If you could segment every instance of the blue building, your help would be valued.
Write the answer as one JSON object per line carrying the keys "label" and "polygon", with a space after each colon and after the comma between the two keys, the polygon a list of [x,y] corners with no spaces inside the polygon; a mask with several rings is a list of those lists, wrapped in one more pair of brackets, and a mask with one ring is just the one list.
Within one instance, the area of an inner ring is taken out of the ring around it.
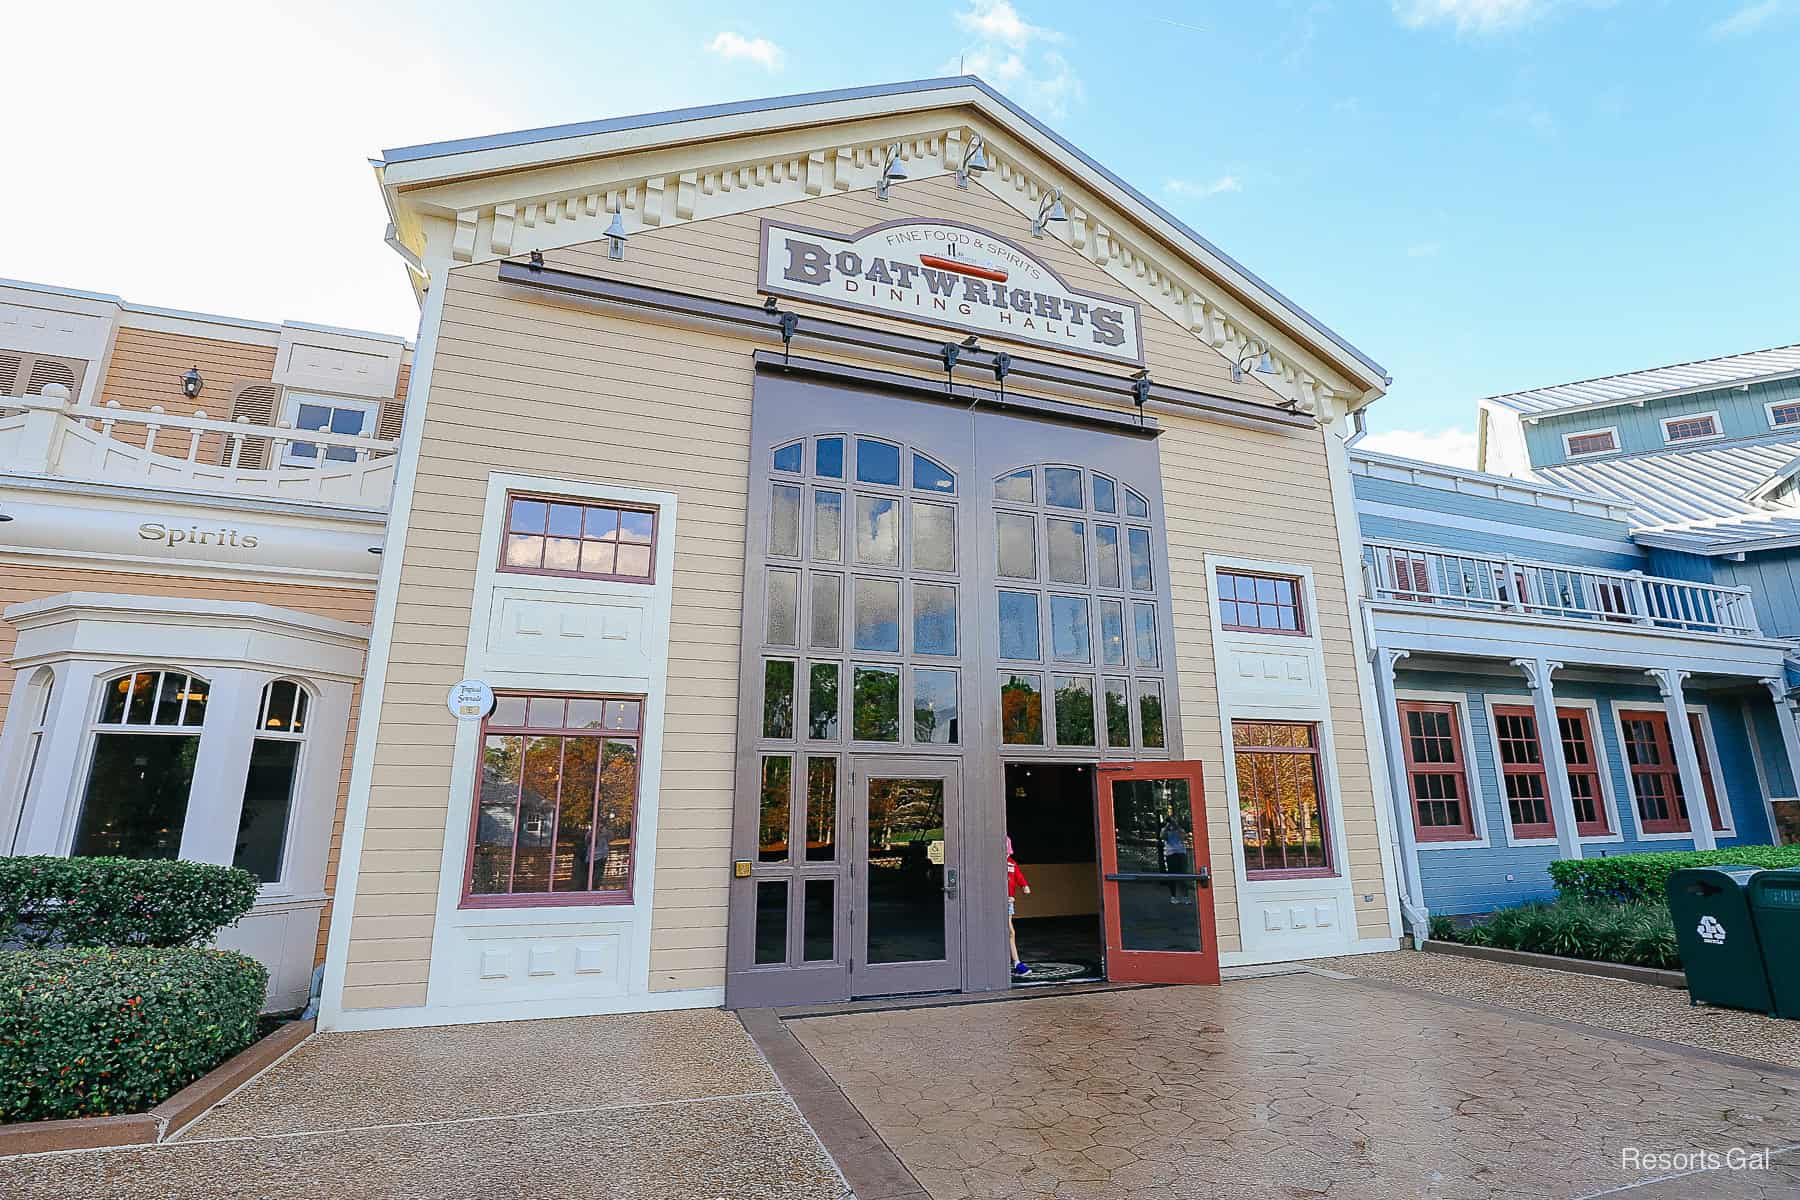
{"label": "blue building", "polygon": [[1788,663],[1800,631],[1800,571],[1788,571],[1800,549],[1800,347],[1482,400],[1481,471],[1465,471],[1353,450],[1352,470],[1364,551],[1365,614],[1388,750],[1404,910],[1417,928],[1428,913],[1474,913],[1554,895],[1546,866],[1555,858],[1769,843],[1795,837],[1800,758]]}

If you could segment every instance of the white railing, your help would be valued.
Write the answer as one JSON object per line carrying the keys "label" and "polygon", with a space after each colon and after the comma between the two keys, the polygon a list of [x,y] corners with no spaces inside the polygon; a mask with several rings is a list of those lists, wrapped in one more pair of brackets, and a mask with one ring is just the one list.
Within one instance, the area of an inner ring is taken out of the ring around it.
{"label": "white railing", "polygon": [[1504,556],[1466,554],[1422,545],[1365,542],[1363,562],[1371,596],[1380,601],[1439,608],[1547,617],[1570,622],[1594,622],[1752,637],[1761,635],[1748,589]]}
{"label": "white railing", "polygon": [[386,507],[392,483],[394,443],[384,439],[254,424],[245,417],[230,422],[209,417],[202,408],[189,416],[167,413],[159,406],[146,411],[124,408],[114,401],[98,406],[72,404],[61,385],[50,385],[41,396],[0,400],[0,470],[156,486],[171,486]]}

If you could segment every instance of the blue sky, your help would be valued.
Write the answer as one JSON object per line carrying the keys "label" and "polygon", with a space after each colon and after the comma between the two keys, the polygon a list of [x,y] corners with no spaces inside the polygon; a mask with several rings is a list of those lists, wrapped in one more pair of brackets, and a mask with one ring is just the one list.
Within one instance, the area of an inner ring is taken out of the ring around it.
{"label": "blue sky", "polygon": [[380,242],[383,214],[364,159],[384,146],[662,108],[954,72],[961,61],[1195,226],[1389,368],[1396,381],[1371,421],[1389,446],[1431,456],[1465,455],[1477,395],[1797,341],[1795,199],[1800,193],[1800,0],[1383,0],[1257,4],[968,0],[916,3],[440,3],[278,5],[197,0],[173,23],[148,6],[30,6],[19,38],[91,45],[78,78],[50,61],[25,63],[18,94],[46,96],[32,127],[7,135],[37,168],[35,187],[0,189],[0,223],[54,234],[0,243],[0,274],[118,293],[145,303],[410,332],[417,315],[398,264]]}

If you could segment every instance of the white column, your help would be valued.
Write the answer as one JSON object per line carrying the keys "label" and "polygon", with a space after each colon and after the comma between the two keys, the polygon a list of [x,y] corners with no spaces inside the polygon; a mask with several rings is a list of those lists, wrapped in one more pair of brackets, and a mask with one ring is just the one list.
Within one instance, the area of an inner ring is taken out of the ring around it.
{"label": "white column", "polygon": [[[1686,797],[1691,831],[1697,849],[1708,850],[1717,848],[1702,775],[1685,704],[1683,683],[1690,673],[1670,668],[1657,668],[1645,672],[1656,682],[1663,697],[1672,746],[1676,755],[1683,791]],[[1730,803],[1721,790],[1720,804]]]}
{"label": "white column", "polygon": [[233,863],[253,739],[256,730],[263,684],[273,676],[266,673],[227,669],[214,671],[208,681],[208,696],[179,855],[184,860],[229,865]]}
{"label": "white column", "polygon": [[1424,899],[1410,785],[1405,766],[1402,738],[1404,733],[1399,724],[1395,683],[1395,672],[1398,661],[1408,656],[1410,651],[1378,647],[1374,653],[1373,673],[1386,748],[1400,869],[1399,883],[1402,907],[1414,925],[1414,945],[1421,943],[1426,932],[1429,912]]}
{"label": "white column", "polygon": [[1547,788],[1555,824],[1559,855],[1567,860],[1583,857],[1568,779],[1568,770],[1562,742],[1552,679],[1553,672],[1564,664],[1546,659],[1514,659],[1512,663],[1523,671],[1531,688]]}
{"label": "white column", "polygon": [[[1785,678],[1775,677],[1761,680],[1770,692],[1774,703],[1776,723],[1781,733],[1790,775],[1790,790],[1793,795],[1800,796],[1800,731],[1795,727],[1800,715],[1789,696]],[[1771,842],[1781,844],[1780,830],[1775,827],[1773,807],[1771,802],[1769,815],[1771,823]]]}

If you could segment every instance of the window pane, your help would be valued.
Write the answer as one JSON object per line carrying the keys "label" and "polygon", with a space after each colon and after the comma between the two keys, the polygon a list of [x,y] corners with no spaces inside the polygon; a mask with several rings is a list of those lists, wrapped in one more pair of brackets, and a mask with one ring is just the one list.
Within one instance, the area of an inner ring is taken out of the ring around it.
{"label": "window pane", "polygon": [[912,506],[912,565],[915,570],[950,573],[955,571],[956,507],[949,505],[913,501]]}
{"label": "window pane", "polygon": [[324,431],[327,427],[331,410],[327,406],[301,402],[298,406],[294,424],[296,429],[306,431]]}
{"label": "window pane", "polygon": [[804,881],[803,944],[803,961],[829,961],[835,958],[835,881],[830,878],[811,878]]}
{"label": "window pane", "polygon": [[1107,746],[1115,748],[1129,748],[1131,744],[1131,725],[1128,695],[1128,680],[1121,678],[1107,678],[1104,682],[1107,738]]}
{"label": "window pane", "polygon": [[763,715],[763,737],[785,740],[794,736],[794,704],[795,662],[783,660],[767,660],[765,664]]}
{"label": "window pane", "polygon": [[1093,681],[1089,676],[1054,676],[1054,707],[1058,744],[1064,746],[1094,746],[1096,738]]}
{"label": "window pane", "polygon": [[165,671],[156,695],[156,701],[152,721],[154,725],[177,725],[186,691],[187,675]]}
{"label": "window pane", "polygon": [[1149,507],[1145,498],[1132,489],[1126,488],[1125,510],[1127,517],[1147,519],[1149,515]]}
{"label": "window pane", "polygon": [[1240,750],[1234,755],[1239,783],[1241,827],[1246,868],[1250,873],[1325,869],[1329,867],[1324,823],[1316,769],[1316,757],[1311,754],[1277,754]]}
{"label": "window pane", "polygon": [[853,705],[853,739],[864,741],[893,742],[899,741],[900,677],[899,668],[857,665],[854,670]]}
{"label": "window pane", "polygon": [[856,441],[857,467],[857,478],[859,482],[898,487],[900,483],[900,449],[895,445],[858,437]]}
{"label": "window pane", "polygon": [[854,647],[858,649],[897,653],[900,649],[900,604],[901,582],[896,579],[857,577],[854,582]]}
{"label": "window pane", "polygon": [[602,739],[591,737],[564,738],[562,787],[556,826],[555,850],[551,886],[555,892],[585,892],[591,889],[593,840]]}
{"label": "window pane", "polygon": [[[308,692],[294,684],[294,707],[289,729],[294,734],[305,732],[309,701]],[[194,681],[190,679],[189,694],[190,703],[192,702]]]}
{"label": "window pane", "polygon": [[913,476],[912,485],[914,489],[951,494],[955,491],[954,478],[950,473],[938,464],[925,456],[914,453],[912,461]]}
{"label": "window pane", "polygon": [[506,564],[510,566],[535,568],[541,565],[545,540],[541,535],[512,533],[508,535],[505,556]]}
{"label": "window pane", "polygon": [[71,852],[74,856],[116,856],[141,859],[177,859],[186,818],[195,760],[200,739],[196,736],[103,733],[97,736],[81,818]]}
{"label": "window pane", "polygon": [[995,495],[996,500],[1029,504],[1035,502],[1035,494],[1032,471],[1027,468],[1002,477],[996,482]]}
{"label": "window pane", "polygon": [[[638,730],[641,722],[641,702],[634,700],[608,700],[605,708],[604,727],[613,730]],[[570,704],[572,711],[574,702]]]}
{"label": "window pane", "polygon": [[127,675],[111,682],[106,686],[100,718],[102,724],[123,724],[129,695],[133,685],[134,676]]}
{"label": "window pane", "polygon": [[1037,661],[1040,657],[1040,644],[1038,598],[1037,594],[1001,591],[998,595],[1001,658]]}
{"label": "window pane", "polygon": [[628,892],[630,888],[633,829],[637,791],[638,749],[635,741],[608,739],[603,745],[599,810],[596,820],[594,890]]}
{"label": "window pane", "polygon": [[534,728],[562,728],[565,714],[565,700],[554,697],[530,697],[527,702],[527,711],[526,724]]}
{"label": "window pane", "polygon": [[817,740],[836,740],[839,734],[839,666],[833,663],[816,663],[811,665],[809,676],[808,735]]}
{"label": "window pane", "polygon": [[1077,584],[1087,584],[1085,522],[1063,518],[1050,518],[1045,521],[1048,546],[1048,572],[1050,581]]}
{"label": "window pane", "polygon": [[[327,428],[334,433],[356,436],[362,432],[366,415],[362,410],[350,408],[332,408]],[[349,452],[353,456],[353,448],[341,447],[333,450],[341,452]]]}
{"label": "window pane", "polygon": [[844,446],[842,437],[818,438],[815,444],[815,474],[821,477],[839,479],[843,477],[843,462]]}
{"label": "window pane", "polygon": [[525,724],[526,697],[514,695],[502,695],[496,697],[495,708],[489,719],[489,724],[493,726],[518,727]]}
{"label": "window pane", "polygon": [[582,523],[582,508],[576,505],[561,503],[551,503],[548,507],[548,534],[554,538],[580,538]]}
{"label": "window pane", "polygon": [[788,884],[786,880],[761,880],[757,886],[754,961],[757,965],[785,963],[787,954]]}
{"label": "window pane", "polygon": [[1078,509],[1083,508],[1082,473],[1077,469],[1065,467],[1045,467],[1044,472],[1045,501],[1049,506]]}
{"label": "window pane", "polygon": [[1138,591],[1154,591],[1149,531],[1143,529],[1129,528],[1127,534],[1131,589]]}
{"label": "window pane", "polygon": [[1043,741],[1043,714],[1040,676],[1008,673],[1001,676],[1001,724],[1004,744],[1042,745]]}
{"label": "window pane", "polygon": [[1057,661],[1070,662],[1090,662],[1091,657],[1088,600],[1084,597],[1053,595],[1050,599],[1052,654]]}
{"label": "window pane", "polygon": [[997,513],[996,517],[997,531],[997,567],[999,575],[1014,578],[1037,579],[1036,538],[1036,519],[1029,514]]}
{"label": "window pane", "polygon": [[819,562],[838,562],[842,559],[844,503],[843,493],[827,489],[815,489],[813,495],[813,522],[812,557]]}
{"label": "window pane", "polygon": [[842,597],[840,576],[815,572],[812,577],[811,645],[820,648],[838,648],[841,644],[841,613]]}
{"label": "window pane", "polygon": [[151,725],[154,714],[154,703],[161,681],[160,672],[144,672],[135,676],[131,683],[131,693],[124,722],[131,725]]}
{"label": "window pane", "polygon": [[253,743],[232,865],[252,872],[263,884],[280,880],[295,776],[301,745],[299,741],[258,738]]}
{"label": "window pane", "polygon": [[804,858],[810,862],[829,862],[835,860],[835,844],[837,813],[837,760],[829,757],[808,758],[807,807],[807,839]]}
{"label": "window pane", "polygon": [[578,537],[551,536],[545,539],[542,565],[544,569],[552,571],[573,572],[580,569],[582,542]]}
{"label": "window pane", "polygon": [[594,698],[571,698],[567,703],[565,719],[568,728],[577,729],[597,729],[603,727],[606,701]]}
{"label": "window pane", "polygon": [[772,491],[769,537],[769,554],[796,558],[800,554],[801,534],[801,487],[786,485],[774,485]]}
{"label": "window pane", "polygon": [[797,442],[777,449],[773,455],[773,469],[780,472],[799,473],[803,467],[804,442]]}
{"label": "window pane", "polygon": [[1101,629],[1102,661],[1107,666],[1124,666],[1126,662],[1126,651],[1123,618],[1123,607],[1120,601],[1101,600],[1099,604]]}
{"label": "window pane", "polygon": [[772,645],[792,646],[797,644],[799,573],[794,571],[770,569],[768,573],[768,595],[766,619],[766,641]]}
{"label": "window pane", "polygon": [[517,533],[543,533],[546,527],[547,505],[544,501],[520,498],[515,498],[511,504],[509,531]]}
{"label": "window pane", "polygon": [[485,741],[481,770],[474,847],[469,880],[470,895],[506,893],[510,888],[512,854],[524,754],[522,737],[489,735]]}
{"label": "window pane", "polygon": [[957,652],[957,615],[956,588],[945,585],[915,583],[912,588],[913,606],[913,652],[919,654],[954,656]]}
{"label": "window pane", "polygon": [[1139,681],[1139,693],[1140,725],[1143,746],[1147,748],[1162,748],[1166,746],[1161,684],[1153,681]]}
{"label": "window pane", "polygon": [[1116,487],[1112,480],[1100,475],[1092,475],[1091,479],[1092,483],[1093,509],[1100,512],[1113,513],[1117,511]]}
{"label": "window pane", "polygon": [[1136,662],[1143,667],[1156,667],[1159,663],[1156,614],[1155,605],[1137,602],[1134,606],[1134,641]]}
{"label": "window pane", "polygon": [[1095,527],[1098,585],[1104,588],[1121,588],[1122,584],[1118,527],[1098,523]]}
{"label": "window pane", "polygon": [[898,566],[900,561],[900,510],[898,500],[859,494],[856,500],[855,560],[859,563]]}
{"label": "window pane", "polygon": [[584,539],[580,546],[578,569],[585,574],[607,575],[616,573],[618,544],[614,541]]}
{"label": "window pane", "polygon": [[772,755],[763,757],[760,796],[758,842],[760,862],[778,863],[787,861],[791,822],[792,774],[792,759],[786,755]]}
{"label": "window pane", "polygon": [[555,736],[526,738],[523,783],[521,789],[511,892],[515,894],[547,892],[550,886],[553,854],[552,841],[562,779],[563,739]]}
{"label": "window pane", "polygon": [[959,742],[959,705],[957,691],[957,673],[949,670],[919,669],[913,672],[914,740],[922,744],[955,744]]}

